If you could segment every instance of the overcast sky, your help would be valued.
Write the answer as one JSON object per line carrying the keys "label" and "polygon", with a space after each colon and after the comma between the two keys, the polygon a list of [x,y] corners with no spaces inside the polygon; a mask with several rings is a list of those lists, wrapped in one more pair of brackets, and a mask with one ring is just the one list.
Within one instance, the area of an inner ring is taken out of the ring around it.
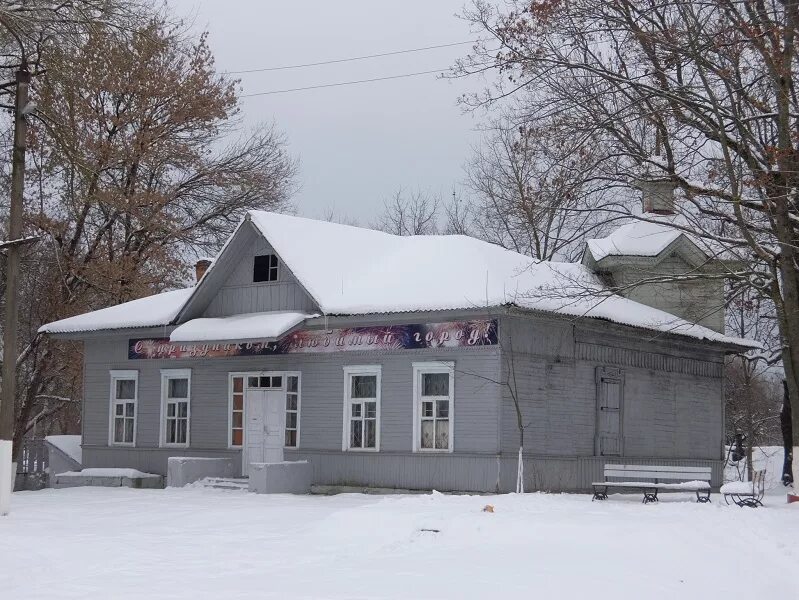
{"label": "overcast sky", "polygon": [[[245,126],[273,120],[287,136],[292,153],[300,159],[300,190],[294,199],[299,213],[317,218],[333,208],[338,218],[355,219],[367,225],[381,209],[383,200],[400,187],[449,196],[463,179],[462,166],[477,139],[475,116],[463,113],[456,103],[458,96],[478,83],[443,81],[432,74],[388,81],[246,98],[241,100]],[[378,0],[348,0],[300,2],[281,0],[168,0],[178,15],[191,19],[198,30],[208,29],[219,71],[254,69],[322,61],[470,40],[476,37],[467,24],[456,17],[466,0],[406,0],[402,2]],[[334,65],[239,75],[244,94],[396,75],[447,68],[471,46],[460,46]]]}

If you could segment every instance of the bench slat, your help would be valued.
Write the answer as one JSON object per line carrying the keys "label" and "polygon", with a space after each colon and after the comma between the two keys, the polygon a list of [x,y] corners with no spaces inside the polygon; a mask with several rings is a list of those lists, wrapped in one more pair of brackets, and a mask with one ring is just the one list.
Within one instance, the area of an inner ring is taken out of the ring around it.
{"label": "bench slat", "polygon": [[606,470],[637,471],[653,471],[676,472],[687,472],[702,473],[712,471],[711,467],[699,467],[677,466],[642,465],[605,464],[604,469]]}
{"label": "bench slat", "polygon": [[604,471],[605,478],[649,479],[670,480],[682,480],[703,479],[711,479],[711,472],[700,473],[694,472],[670,472],[648,471],[629,472],[623,471]]}
{"label": "bench slat", "polygon": [[709,483],[697,481],[694,485],[687,485],[687,483],[657,484],[649,482],[637,482],[630,481],[626,482],[595,482],[591,485],[596,487],[619,488],[642,489],[657,489],[665,491],[702,491],[710,489]]}

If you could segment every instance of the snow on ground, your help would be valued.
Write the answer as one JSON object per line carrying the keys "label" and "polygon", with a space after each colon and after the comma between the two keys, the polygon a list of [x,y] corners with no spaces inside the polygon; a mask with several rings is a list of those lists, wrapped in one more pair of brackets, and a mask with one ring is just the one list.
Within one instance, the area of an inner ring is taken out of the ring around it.
{"label": "snow on ground", "polygon": [[[795,568],[799,555],[799,504],[785,505],[785,494],[766,497],[765,509],[745,509],[725,505],[716,493],[710,506],[695,504],[687,494],[669,494],[659,504],[641,505],[639,495],[612,498],[604,502],[592,502],[589,495],[532,494],[492,496],[408,495],[269,496],[213,489],[136,490],[120,488],[75,488],[14,493],[11,515],[0,520],[0,587],[3,599],[107,599],[302,598],[306,599],[495,598],[729,598],[785,599],[799,597]],[[494,513],[481,511],[486,504],[494,505]]]}

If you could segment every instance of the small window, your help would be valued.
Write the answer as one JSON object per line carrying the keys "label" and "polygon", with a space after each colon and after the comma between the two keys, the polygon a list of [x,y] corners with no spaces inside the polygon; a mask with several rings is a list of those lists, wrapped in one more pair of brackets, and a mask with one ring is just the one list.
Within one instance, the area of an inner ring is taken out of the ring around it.
{"label": "small window", "polygon": [[379,366],[365,366],[361,367],[345,367],[345,389],[343,450],[379,450],[380,413],[380,376],[381,372]]}
{"label": "small window", "polygon": [[414,451],[453,451],[453,431],[452,424],[454,365],[450,363],[431,363],[414,363],[414,388],[415,392],[414,407],[414,438]]}
{"label": "small window", "polygon": [[282,389],[283,385],[283,380],[282,376],[251,376],[247,378],[247,388],[272,389]]}
{"label": "small window", "polygon": [[135,445],[138,375],[138,371],[111,371],[111,395],[110,442],[115,445]]}
{"label": "small window", "polygon": [[278,260],[277,256],[273,254],[254,256],[253,278],[253,282],[274,282],[278,280]]}
{"label": "small window", "polygon": [[162,377],[162,422],[161,439],[162,445],[187,447],[189,443],[190,395],[190,369],[165,369],[161,371]]}

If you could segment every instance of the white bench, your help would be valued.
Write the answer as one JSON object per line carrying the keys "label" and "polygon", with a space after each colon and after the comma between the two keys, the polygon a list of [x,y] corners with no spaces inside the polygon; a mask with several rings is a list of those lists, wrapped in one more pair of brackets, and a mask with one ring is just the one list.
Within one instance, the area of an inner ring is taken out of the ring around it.
{"label": "white bench", "polygon": [[710,495],[711,467],[688,467],[653,465],[633,465],[605,464],[604,469],[604,482],[593,482],[593,500],[607,500],[609,488],[637,490],[643,493],[643,503],[658,502],[658,492],[695,492],[698,503],[705,503],[710,501]]}

